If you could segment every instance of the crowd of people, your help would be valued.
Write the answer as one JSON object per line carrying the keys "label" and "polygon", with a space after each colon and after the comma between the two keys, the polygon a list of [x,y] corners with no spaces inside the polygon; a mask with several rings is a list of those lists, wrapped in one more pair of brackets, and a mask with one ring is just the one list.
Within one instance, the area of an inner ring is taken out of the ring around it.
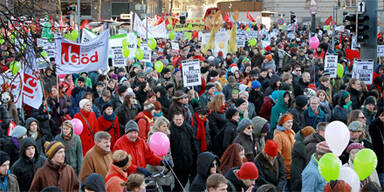
{"label": "crowd of people", "polygon": [[[0,109],[1,130],[0,135],[0,191],[157,191],[159,186],[166,191],[351,191],[351,185],[341,180],[327,182],[319,173],[318,162],[324,154],[332,152],[325,140],[325,132],[328,123],[336,120],[344,122],[348,126],[351,139],[347,148],[340,157],[343,165],[353,168],[354,155],[363,148],[370,148],[376,153],[378,160],[377,168],[368,178],[361,182],[361,191],[380,191],[384,183],[384,97],[383,93],[384,65],[375,64],[374,79],[370,86],[351,76],[353,65],[346,57],[346,49],[351,47],[351,37],[343,33],[337,33],[335,51],[331,50],[328,33],[324,31],[319,37],[321,45],[313,51],[309,46],[308,37],[310,33],[300,26],[292,38],[288,38],[288,31],[279,30],[276,26],[268,30],[259,28],[260,39],[269,38],[270,45],[264,46],[261,41],[255,46],[240,47],[237,52],[224,55],[220,50],[216,56],[212,50],[203,50],[200,39],[178,40],[180,51],[172,50],[170,39],[157,39],[157,47],[152,52],[152,62],[142,62],[138,60],[129,60],[126,67],[113,67],[105,73],[96,71],[68,74],[57,85],[54,59],[48,68],[41,71],[41,82],[45,92],[43,104],[37,109],[25,105],[22,110],[16,109],[14,102],[2,102]],[[183,60],[200,60],[201,86],[183,87],[182,64]],[[163,157],[155,155],[148,145],[148,141],[155,132],[161,132],[168,136],[170,143],[170,151]],[[336,53],[343,70],[334,78],[330,78],[330,72],[324,69],[324,58],[327,52]],[[1,54],[1,60],[4,65],[14,57],[3,53],[10,49],[4,43]],[[73,119],[80,119],[83,129],[79,135],[75,134]],[[146,179],[158,173],[165,173],[160,179],[146,185]],[[160,60],[165,66],[161,72],[155,71],[152,64]],[[11,92],[12,86],[3,83],[1,92]],[[8,136],[7,130],[11,121],[17,125]]]}

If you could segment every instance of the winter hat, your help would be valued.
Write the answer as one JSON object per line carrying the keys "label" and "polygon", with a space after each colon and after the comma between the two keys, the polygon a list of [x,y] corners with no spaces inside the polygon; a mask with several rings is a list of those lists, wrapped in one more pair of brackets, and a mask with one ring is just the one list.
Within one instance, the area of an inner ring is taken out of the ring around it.
{"label": "winter hat", "polygon": [[326,141],[323,141],[319,143],[316,145],[316,152],[317,154],[321,154],[321,155],[323,154],[332,152],[328,145],[327,145]]}
{"label": "winter hat", "polygon": [[305,127],[300,131],[303,137],[305,138],[310,135],[316,132],[316,130],[311,126],[307,126]]}
{"label": "winter hat", "polygon": [[17,125],[12,131],[11,135],[9,136],[14,137],[18,139],[25,135],[27,131],[28,130],[24,127],[20,125]]}
{"label": "winter hat", "polygon": [[130,122],[129,120],[125,126],[125,134],[129,133],[127,132],[135,131],[139,132],[139,129],[137,124],[134,120],[130,120]]}
{"label": "winter hat", "polygon": [[206,106],[203,106],[196,108],[196,112],[199,114],[206,115],[208,114],[208,108]]}
{"label": "winter hat", "polygon": [[275,90],[275,92],[274,90],[270,96],[273,100],[274,101],[276,101],[277,97],[278,99],[279,90]]}
{"label": "winter hat", "polygon": [[150,112],[155,109],[155,106],[151,103],[145,103],[144,106],[144,110],[148,112]]}
{"label": "winter hat", "polygon": [[87,103],[91,103],[92,102],[88,99],[82,99],[79,103],[80,110],[81,109],[85,108],[84,107]]}
{"label": "winter hat", "polygon": [[268,139],[266,142],[264,149],[264,152],[269,156],[273,157],[277,156],[278,152],[278,143],[275,141],[271,139]]}
{"label": "winter hat", "polygon": [[370,96],[366,98],[364,104],[365,105],[371,104],[376,105],[376,99],[372,96]]}
{"label": "winter hat", "polygon": [[254,128],[256,128],[253,130],[257,130],[261,129],[261,132],[264,133],[263,130],[264,126],[267,124],[269,125],[268,121],[262,117],[261,116],[257,116],[253,118],[252,119],[252,123]]}
{"label": "winter hat", "polygon": [[257,89],[255,88],[261,87],[261,85],[259,81],[255,80],[253,82],[252,80],[251,87],[253,89]]}
{"label": "winter hat", "polygon": [[249,118],[245,118],[243,119],[242,119],[238,125],[237,130],[238,132],[242,132],[248,125],[252,125],[253,126],[252,122]]}
{"label": "winter hat", "polygon": [[80,77],[76,80],[78,81],[83,82],[85,82],[85,81],[84,77]]}
{"label": "winter hat", "polygon": [[261,133],[268,133],[270,130],[270,125],[267,121],[267,124],[266,122],[260,132]]}
{"label": "winter hat", "polygon": [[177,100],[187,97],[187,93],[186,95],[183,90],[177,90],[172,98],[173,100]]}
{"label": "winter hat", "polygon": [[236,172],[236,176],[240,179],[245,179],[243,180],[250,179],[257,179],[258,177],[258,170],[256,166],[253,162],[247,162],[243,163],[239,171]]}
{"label": "winter hat", "polygon": [[64,149],[65,148],[63,144],[61,142],[55,141],[50,142],[46,141],[44,145],[45,151],[45,153],[48,158],[48,159],[52,159],[56,152],[60,150],[60,149]]}
{"label": "winter hat", "polygon": [[267,54],[265,58],[269,61],[271,61],[273,57],[271,56],[273,55],[269,54],[268,55]]}
{"label": "winter hat", "polygon": [[228,120],[232,119],[232,118],[236,113],[237,112],[239,111],[235,108],[232,107],[230,108],[226,111],[226,117]]}
{"label": "winter hat", "polygon": [[300,107],[298,108],[303,108],[304,106],[308,104],[308,99],[307,97],[303,95],[300,95],[296,97],[296,106]]}
{"label": "winter hat", "polygon": [[285,113],[287,114],[282,114],[284,115],[280,116],[278,123],[278,125],[283,126],[285,122],[287,122],[289,120],[293,120],[293,116],[289,113]]}
{"label": "winter hat", "polygon": [[357,121],[354,121],[350,123],[348,127],[349,130],[353,132],[364,131],[363,124],[361,122]]}
{"label": "winter hat", "polygon": [[10,159],[9,155],[7,155],[9,154],[3,151],[0,151],[0,167],[5,161],[9,161]]}
{"label": "winter hat", "polygon": [[111,74],[111,79],[117,80],[118,79],[118,75],[116,74]]}
{"label": "winter hat", "polygon": [[312,83],[308,85],[308,89],[309,88],[313,90],[316,91],[317,89],[315,84]]}
{"label": "winter hat", "polygon": [[124,68],[120,67],[122,68],[118,68],[117,73],[124,72],[125,72]]}
{"label": "winter hat", "polygon": [[350,153],[351,150],[355,149],[359,149],[360,150],[365,148],[364,145],[363,145],[359,143],[355,142],[355,143],[348,144],[350,145],[348,146],[346,152],[349,153]]}
{"label": "winter hat", "polygon": [[206,86],[206,90],[208,91],[210,89],[215,86],[215,84],[211,82],[209,82]]}
{"label": "winter hat", "polygon": [[82,190],[85,191],[85,188],[95,191],[100,192],[105,192],[105,180],[104,176],[101,175],[96,173],[91,173],[84,181],[81,187]]}
{"label": "winter hat", "polygon": [[103,105],[102,108],[102,112],[104,112],[108,107],[112,107],[113,108],[112,104],[111,103],[107,103]]}
{"label": "winter hat", "polygon": [[235,83],[236,81],[235,77],[233,76],[229,76],[228,78],[228,82],[231,83]]}
{"label": "winter hat", "polygon": [[235,105],[237,107],[238,107],[247,101],[241,98],[240,98],[236,100]]}
{"label": "winter hat", "polygon": [[350,192],[352,189],[350,185],[346,182],[343,180],[331,180],[324,188],[324,192]]}
{"label": "winter hat", "polygon": [[127,86],[123,85],[122,85],[118,87],[118,93],[119,95],[125,92],[128,88]]}

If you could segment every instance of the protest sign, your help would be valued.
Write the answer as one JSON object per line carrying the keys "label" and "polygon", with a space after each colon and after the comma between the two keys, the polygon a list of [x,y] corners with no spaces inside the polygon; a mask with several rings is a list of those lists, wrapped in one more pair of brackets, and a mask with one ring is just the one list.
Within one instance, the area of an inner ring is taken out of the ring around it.
{"label": "protest sign", "polygon": [[324,70],[328,70],[330,74],[331,79],[332,78],[336,78],[337,70],[337,65],[338,59],[337,55],[326,55],[325,59],[325,63]]}
{"label": "protest sign", "polygon": [[39,72],[37,69],[37,65],[35,53],[34,49],[30,46],[26,54],[26,62],[30,65],[23,65],[26,66],[24,70],[23,91],[23,102],[28,105],[38,110],[41,105],[43,100],[43,96],[42,89],[40,81],[39,76],[38,77]]}
{"label": "protest sign", "polygon": [[200,61],[198,60],[186,60],[182,62],[183,81],[184,87],[198,86],[201,85],[201,80]]}
{"label": "protest sign", "polygon": [[384,45],[377,45],[377,56],[380,56],[378,57],[383,56],[384,56]]}
{"label": "protest sign", "polygon": [[372,84],[373,78],[374,66],[374,62],[371,60],[361,61],[363,60],[355,60],[352,73],[352,78],[356,78],[368,85]]}
{"label": "protest sign", "polygon": [[[165,24],[165,22],[163,22],[158,25],[155,26],[149,23],[148,24],[148,38],[167,38],[167,32]],[[141,37],[146,37],[147,32],[146,29],[146,23],[139,18],[137,14],[135,14],[134,23],[134,29],[140,38]]]}
{"label": "protest sign", "polygon": [[74,43],[63,38],[56,39],[56,55],[55,60],[56,64],[57,74],[68,74],[72,73],[85,72],[96,71],[100,69],[106,69],[108,66],[108,54],[109,34],[109,30],[107,30],[101,34],[97,37],[91,41],[82,44]]}
{"label": "protest sign", "polygon": [[178,42],[174,41],[172,41],[171,44],[172,49],[175,50],[179,50],[179,46]]}
{"label": "protest sign", "polygon": [[238,48],[245,47],[246,38],[247,38],[246,34],[242,32],[238,33],[236,35],[236,40],[237,46]]}
{"label": "protest sign", "polygon": [[140,61],[147,62],[151,62],[151,55],[152,51],[151,50],[146,43],[142,43],[141,45],[141,49],[143,49],[144,53],[143,59]]}
{"label": "protest sign", "polygon": [[358,50],[356,49],[360,48],[360,44],[357,43],[357,41],[356,37],[357,39],[356,35],[354,35],[352,36],[351,49],[354,50]]}
{"label": "protest sign", "polygon": [[112,51],[112,65],[115,66],[119,67],[121,66],[125,66],[126,64],[126,59],[123,55],[122,50],[122,46],[113,46],[115,47],[111,47]]}

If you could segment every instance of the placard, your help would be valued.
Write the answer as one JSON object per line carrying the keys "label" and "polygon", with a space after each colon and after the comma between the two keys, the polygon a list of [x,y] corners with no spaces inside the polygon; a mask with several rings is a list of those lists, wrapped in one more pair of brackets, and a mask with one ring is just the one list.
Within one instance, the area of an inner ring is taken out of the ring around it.
{"label": "placard", "polygon": [[175,50],[179,50],[179,45],[177,41],[172,41],[171,44],[172,49]]}
{"label": "placard", "polygon": [[142,43],[141,48],[142,50],[143,48],[144,54],[143,59],[140,61],[147,62],[151,62],[151,50],[146,43]]}
{"label": "placard", "polygon": [[384,56],[384,45],[377,45],[377,56],[379,57],[380,56]]}
{"label": "placard", "polygon": [[111,47],[112,51],[112,65],[115,66],[119,67],[121,66],[125,66],[126,64],[126,58],[123,56],[122,51],[122,46],[113,46],[115,47]]}
{"label": "placard", "polygon": [[372,60],[364,61],[359,60],[355,60],[353,68],[352,77],[352,78],[356,78],[368,85],[372,84],[373,78],[374,67],[374,63]]}
{"label": "placard", "polygon": [[331,79],[332,78],[336,78],[337,72],[337,68],[338,56],[336,55],[326,55],[325,59],[325,63],[324,70],[328,70],[330,74]]}
{"label": "placard", "polygon": [[184,87],[198,86],[201,85],[201,80],[200,61],[198,60],[186,60],[182,62],[183,81]]}

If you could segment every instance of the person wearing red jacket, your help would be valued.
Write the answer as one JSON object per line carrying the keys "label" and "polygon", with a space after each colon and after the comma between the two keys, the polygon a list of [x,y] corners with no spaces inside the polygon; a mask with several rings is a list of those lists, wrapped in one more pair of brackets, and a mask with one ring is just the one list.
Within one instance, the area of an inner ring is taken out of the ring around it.
{"label": "person wearing red jacket", "polygon": [[146,141],[148,137],[148,134],[150,130],[150,128],[153,124],[153,114],[155,110],[155,108],[153,104],[151,103],[145,103],[144,106],[144,110],[137,115],[136,118],[137,123],[139,128],[139,137],[145,140]]}
{"label": "person wearing red jacket", "polygon": [[173,163],[165,159],[162,159],[154,154],[150,149],[145,140],[139,137],[138,138],[139,128],[136,122],[132,120],[129,120],[125,127],[125,135],[119,138],[113,147],[113,151],[120,150],[126,151],[127,153],[131,155],[132,159],[132,164],[127,170],[128,175],[135,173],[140,173],[146,176],[150,176],[151,172],[145,168],[147,164],[156,166],[161,165],[169,165],[172,167]]}
{"label": "person wearing red jacket", "polygon": [[108,132],[111,136],[111,146],[115,146],[114,145],[118,138],[120,138],[120,130],[118,118],[114,111],[113,112],[113,108],[112,104],[108,103],[103,106],[103,110],[102,117],[101,115],[98,119],[99,130]]}
{"label": "person wearing red jacket", "polygon": [[95,114],[91,109],[92,102],[90,100],[86,99],[82,99],[79,104],[80,108],[80,112],[75,114],[74,118],[80,119],[83,125],[83,130],[80,135],[82,145],[83,153],[83,157],[94,145],[94,138],[93,140],[95,133],[100,130],[99,129],[98,122]]}

